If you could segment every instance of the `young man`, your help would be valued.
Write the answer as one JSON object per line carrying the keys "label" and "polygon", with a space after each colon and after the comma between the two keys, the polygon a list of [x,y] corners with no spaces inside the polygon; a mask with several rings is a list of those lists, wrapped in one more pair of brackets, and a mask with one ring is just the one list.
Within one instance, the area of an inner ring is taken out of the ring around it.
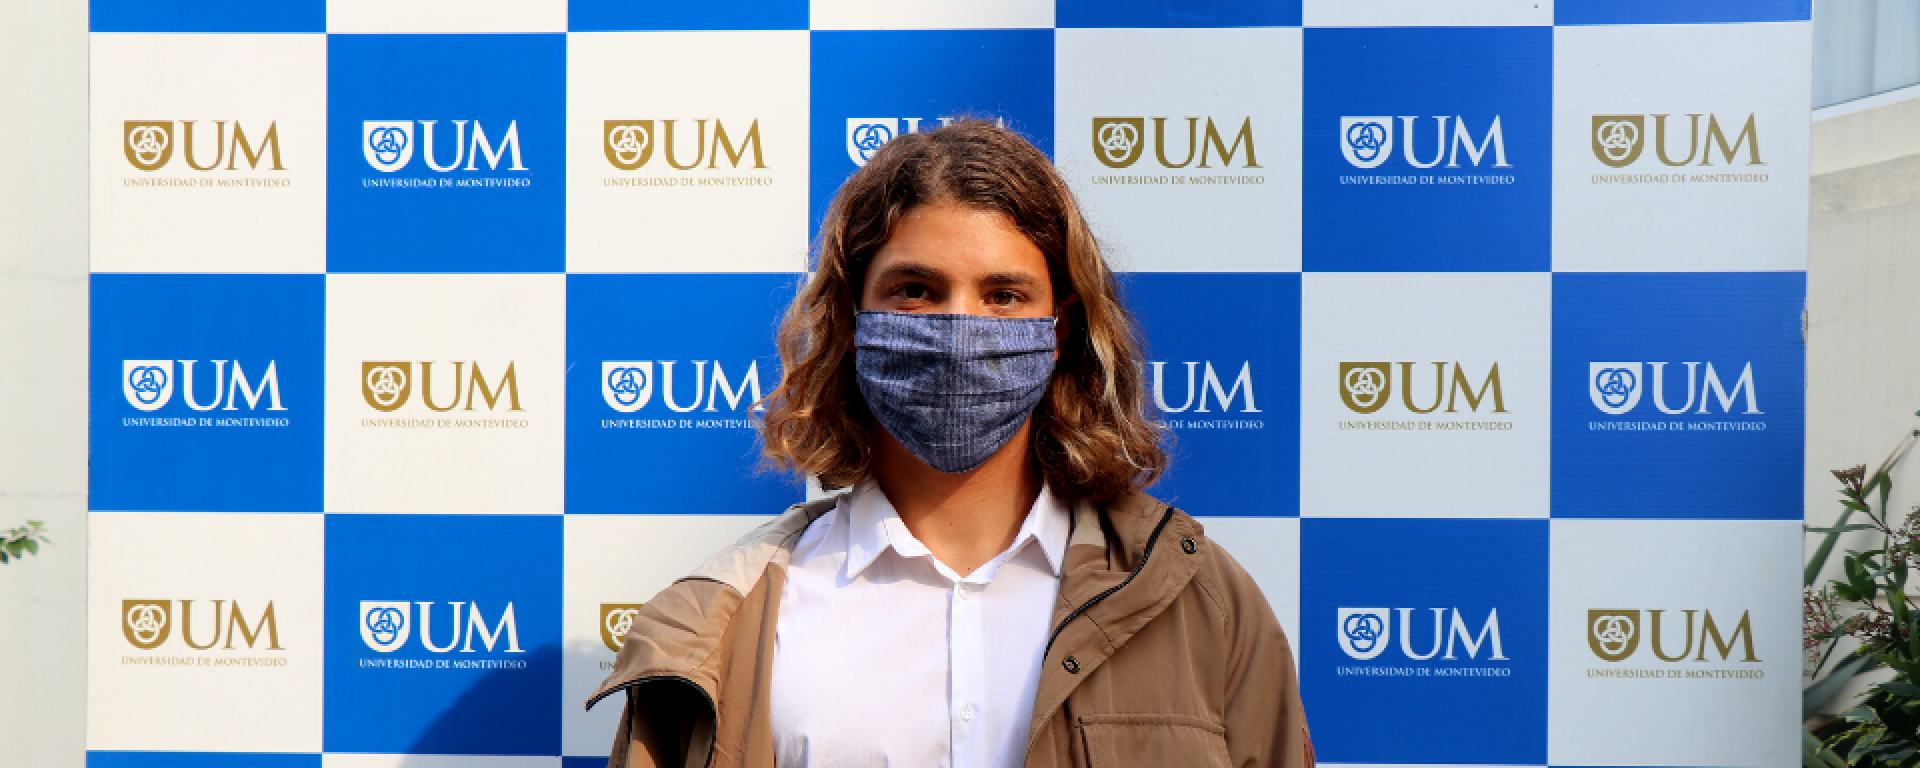
{"label": "young man", "polygon": [[770,459],[846,492],[789,509],[645,604],[611,675],[587,706],[624,691],[626,702],[610,765],[639,766],[1312,766],[1313,755],[1287,641],[1255,583],[1191,518],[1140,492],[1165,468],[1159,429],[1147,415],[1136,334],[1109,271],[1067,188],[1044,155],[1016,135],[983,122],[966,121],[891,141],[842,187],[823,224],[818,269],[791,307],[779,334],[784,377],[770,399],[763,434]]}

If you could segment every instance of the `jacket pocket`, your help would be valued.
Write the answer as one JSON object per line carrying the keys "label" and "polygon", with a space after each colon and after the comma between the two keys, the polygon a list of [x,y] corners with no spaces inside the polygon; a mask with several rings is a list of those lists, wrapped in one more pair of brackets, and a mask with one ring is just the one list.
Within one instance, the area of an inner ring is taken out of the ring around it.
{"label": "jacket pocket", "polygon": [[1230,768],[1224,726],[1205,718],[1181,715],[1145,714],[1101,714],[1080,716],[1078,720],[1084,742],[1089,768],[1119,768],[1135,766],[1204,766],[1208,768]]}

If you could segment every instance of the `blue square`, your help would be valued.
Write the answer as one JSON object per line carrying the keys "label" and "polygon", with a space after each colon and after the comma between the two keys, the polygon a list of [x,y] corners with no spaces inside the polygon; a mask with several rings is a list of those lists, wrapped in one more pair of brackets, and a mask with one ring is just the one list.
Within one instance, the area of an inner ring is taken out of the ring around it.
{"label": "blue square", "polygon": [[515,35],[330,35],[328,57],[328,272],[558,272],[564,269],[565,154],[564,150],[565,36],[560,34]]}
{"label": "blue square", "polygon": [[1552,517],[1693,519],[1800,519],[1803,515],[1803,472],[1805,351],[1800,338],[1801,312],[1805,305],[1805,273],[1560,273],[1554,275],[1553,364]]}
{"label": "blue square", "polygon": [[328,752],[447,754],[559,755],[562,706],[560,692],[563,528],[560,516],[330,515],[326,517],[324,750]]}
{"label": "blue square", "polygon": [[1300,273],[1134,273],[1121,276],[1125,301],[1140,323],[1145,340],[1147,401],[1171,427],[1170,470],[1149,492],[1191,514],[1210,516],[1295,516],[1299,515],[1301,284]]}
{"label": "blue square", "polygon": [[286,512],[320,512],[322,503],[323,459],[324,275],[186,275],[96,274],[91,277],[90,438],[89,505],[91,509]]}
{"label": "blue square", "polygon": [[809,6],[807,0],[732,0],[722,3],[640,3],[629,0],[569,0],[569,31],[677,30],[800,30],[809,28]]}
{"label": "blue square", "polygon": [[582,275],[568,275],[567,338],[566,512],[575,513],[773,514],[805,497],[797,477],[763,465],[756,426],[765,411],[754,407],[781,380],[774,336],[781,314],[791,301],[801,277],[795,274],[668,274]]}
{"label": "blue square", "polygon": [[1298,26],[1302,23],[1302,0],[1059,0],[1056,5],[1056,25],[1062,28],[1204,28]]}
{"label": "blue square", "polygon": [[1804,21],[1811,20],[1811,0],[1556,0],[1554,7],[1555,23],[1559,25],[1592,25]]}
{"label": "blue square", "polygon": [[1547,27],[1305,29],[1303,160],[1303,269],[1310,271],[1549,271],[1551,258],[1551,179],[1552,29]]}
{"label": "blue square", "polygon": [[817,31],[811,33],[812,57],[811,76],[810,232],[816,232],[838,187],[885,141],[904,133],[933,130],[954,116],[1001,120],[1051,156],[1053,130],[1053,30],[1007,30]]}
{"label": "blue square", "polygon": [[1549,521],[1541,520],[1466,520],[1306,518],[1301,523],[1300,679],[1304,704],[1311,714],[1317,757],[1329,763],[1545,764],[1547,711]]}
{"label": "blue square", "polygon": [[319,753],[278,753],[99,751],[87,751],[86,768],[319,768],[323,762]]}
{"label": "blue square", "polygon": [[279,0],[263,3],[238,0],[91,0],[89,18],[91,32],[203,33],[325,33],[325,0]]}

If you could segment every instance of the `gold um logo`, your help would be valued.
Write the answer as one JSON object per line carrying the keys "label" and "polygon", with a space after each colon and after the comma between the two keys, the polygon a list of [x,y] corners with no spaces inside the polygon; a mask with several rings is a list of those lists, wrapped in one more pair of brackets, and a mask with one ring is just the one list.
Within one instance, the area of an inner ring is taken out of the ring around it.
{"label": "gold um logo", "polygon": [[[1162,167],[1170,169],[1185,168],[1192,165],[1196,168],[1211,168],[1209,162],[1216,154],[1222,167],[1230,167],[1245,146],[1244,168],[1261,168],[1256,159],[1251,117],[1245,117],[1229,143],[1212,117],[1206,117],[1203,131],[1200,117],[1186,117],[1186,149],[1181,162],[1173,163],[1167,151],[1168,117],[1152,117],[1152,129],[1155,158]],[[1100,162],[1110,168],[1124,168],[1132,165],[1143,155],[1147,134],[1147,117],[1094,117],[1092,124],[1092,148]],[[1225,124],[1231,129],[1232,123],[1228,120]]]}
{"label": "gold um logo", "polygon": [[1598,658],[1610,662],[1623,661],[1637,649],[1640,635],[1638,629],[1639,610],[1589,610],[1589,627],[1588,640],[1590,648]]}
{"label": "gold um logo", "polygon": [[149,650],[157,647],[166,640],[171,631],[170,610],[171,600],[129,599],[122,601],[123,633],[128,642],[137,648]]}
{"label": "gold um logo", "polygon": [[1391,391],[1390,372],[1390,363],[1380,362],[1368,362],[1352,363],[1344,362],[1340,364],[1341,399],[1349,409],[1359,413],[1372,413],[1379,410],[1390,398]]}
{"label": "gold um logo", "polygon": [[1592,119],[1592,147],[1595,157],[1610,167],[1624,167],[1633,163],[1640,156],[1643,146],[1642,139],[1644,135],[1644,117],[1637,115],[1594,115]]}
{"label": "gold um logo", "polygon": [[1141,141],[1145,132],[1144,118],[1094,117],[1092,139],[1095,156],[1105,165],[1112,168],[1122,168],[1130,166],[1137,160],[1144,145]]}
{"label": "gold um logo", "polygon": [[123,151],[130,164],[143,171],[154,171],[166,164],[171,157],[173,149],[171,121],[125,121]]}
{"label": "gold um logo", "polygon": [[601,608],[600,633],[604,644],[611,651],[618,652],[623,648],[625,638],[643,604],[602,603]]}
{"label": "gold um logo", "polygon": [[610,164],[622,170],[634,170],[640,168],[650,159],[653,149],[654,120],[608,120],[604,122],[605,132],[603,151]]}
{"label": "gold um logo", "polygon": [[363,397],[370,406],[381,411],[393,411],[405,404],[410,393],[411,383],[408,373],[412,365],[406,362],[362,362]]}

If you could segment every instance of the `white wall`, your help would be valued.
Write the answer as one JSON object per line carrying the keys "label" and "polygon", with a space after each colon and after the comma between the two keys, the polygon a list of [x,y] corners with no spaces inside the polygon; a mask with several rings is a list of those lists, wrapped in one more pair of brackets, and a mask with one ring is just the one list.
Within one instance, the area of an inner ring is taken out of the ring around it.
{"label": "white wall", "polygon": [[[1806,494],[1807,521],[1814,526],[1829,524],[1838,514],[1838,484],[1828,471],[1861,464],[1875,467],[1907,432],[1920,425],[1920,297],[1920,86],[1815,111],[1812,133],[1811,219],[1809,233]],[[1920,500],[1920,451],[1914,452],[1895,471],[1891,507],[1896,526]],[[1879,536],[1861,532],[1845,537],[1827,567],[1826,577],[1837,577],[1841,551],[1878,547]],[[1809,552],[1821,537],[1807,536]]]}
{"label": "white wall", "polygon": [[53,544],[36,557],[0,566],[0,653],[7,670],[0,684],[0,765],[57,768],[84,766],[86,513],[87,229],[86,222],[87,4],[81,1],[0,3],[0,169],[0,530],[34,519],[46,521]]}

